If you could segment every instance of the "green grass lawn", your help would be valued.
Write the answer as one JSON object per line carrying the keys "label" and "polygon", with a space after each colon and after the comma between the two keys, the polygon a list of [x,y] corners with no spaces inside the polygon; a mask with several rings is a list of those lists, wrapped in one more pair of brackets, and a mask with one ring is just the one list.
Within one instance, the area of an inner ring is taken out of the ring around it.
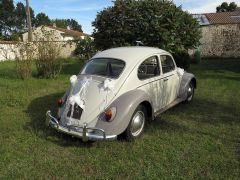
{"label": "green grass lawn", "polygon": [[49,109],[56,110],[56,99],[61,96],[68,87],[70,75],[78,73],[83,64],[76,60],[65,63],[62,74],[57,79],[40,79],[34,78],[24,81],[17,79],[14,62],[0,62],[0,178],[42,178],[59,179],[72,178],[131,179],[139,178],[160,179],[239,179],[240,173],[240,60],[226,60],[203,60],[200,65],[192,65],[189,71],[194,73],[198,80],[198,85],[193,102],[189,104],[181,104],[166,112],[148,125],[142,138],[133,143],[123,141],[103,142],[98,142],[91,144],[82,143],[79,139],[58,133],[49,128],[45,127],[45,112]]}

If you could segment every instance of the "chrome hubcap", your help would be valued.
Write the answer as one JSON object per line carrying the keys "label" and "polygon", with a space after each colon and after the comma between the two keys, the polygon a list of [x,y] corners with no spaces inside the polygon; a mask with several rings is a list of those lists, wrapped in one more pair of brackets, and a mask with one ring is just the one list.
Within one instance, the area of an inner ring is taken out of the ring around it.
{"label": "chrome hubcap", "polygon": [[186,100],[190,101],[192,99],[193,93],[193,88],[190,84],[188,90],[188,99]]}
{"label": "chrome hubcap", "polygon": [[143,112],[142,111],[138,111],[134,116],[131,123],[131,132],[133,136],[138,136],[142,131],[144,126],[145,120],[145,116]]}

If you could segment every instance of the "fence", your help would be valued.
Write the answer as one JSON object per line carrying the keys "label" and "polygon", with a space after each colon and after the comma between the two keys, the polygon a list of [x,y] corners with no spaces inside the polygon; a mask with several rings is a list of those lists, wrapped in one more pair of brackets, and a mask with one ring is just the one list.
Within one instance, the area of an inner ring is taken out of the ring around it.
{"label": "fence", "polygon": [[[23,42],[5,41],[0,41],[0,61],[13,60],[15,60],[16,56],[16,54],[19,50],[19,43],[25,43]],[[60,47],[61,47],[60,52],[60,56],[66,58],[72,56],[74,51],[76,47],[76,43],[75,42],[67,41],[54,41],[54,43]],[[32,43],[36,43],[38,42],[34,42]]]}

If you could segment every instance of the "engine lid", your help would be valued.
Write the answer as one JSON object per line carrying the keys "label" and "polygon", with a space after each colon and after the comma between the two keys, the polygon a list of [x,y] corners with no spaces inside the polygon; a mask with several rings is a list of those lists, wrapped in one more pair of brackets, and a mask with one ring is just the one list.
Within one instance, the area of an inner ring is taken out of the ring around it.
{"label": "engine lid", "polygon": [[86,123],[90,126],[93,127],[96,125],[99,114],[103,112],[107,107],[111,101],[117,91],[115,87],[115,80],[110,79],[98,76],[82,75],[78,77],[74,75],[70,78],[71,86],[70,92],[66,102],[65,108],[61,120],[62,123],[69,126],[83,126],[84,123]]}

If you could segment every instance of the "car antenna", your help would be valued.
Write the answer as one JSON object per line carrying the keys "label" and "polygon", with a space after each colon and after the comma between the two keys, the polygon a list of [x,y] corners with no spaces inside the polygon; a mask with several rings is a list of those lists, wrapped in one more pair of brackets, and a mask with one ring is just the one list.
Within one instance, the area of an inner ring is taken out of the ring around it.
{"label": "car antenna", "polygon": [[143,42],[139,41],[136,41],[136,46],[144,46]]}

